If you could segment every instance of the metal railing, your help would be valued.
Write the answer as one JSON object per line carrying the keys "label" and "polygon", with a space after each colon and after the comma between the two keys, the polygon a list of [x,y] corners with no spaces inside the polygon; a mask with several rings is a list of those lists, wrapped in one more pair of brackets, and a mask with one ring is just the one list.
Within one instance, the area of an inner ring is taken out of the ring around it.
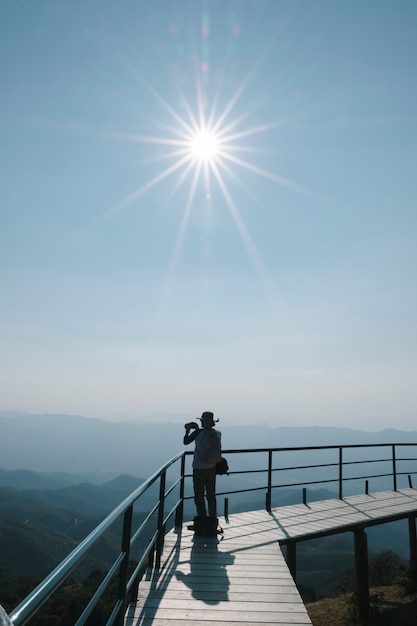
{"label": "metal railing", "polygon": [[[252,453],[264,454],[266,458],[266,468],[247,469],[229,472],[234,475],[245,474],[267,474],[266,484],[255,487],[218,492],[217,496],[258,491],[266,491],[265,504],[266,511],[271,511],[273,490],[298,487],[303,487],[303,498],[305,502],[307,487],[328,486],[336,486],[338,498],[343,500],[344,492],[344,485],[364,480],[364,491],[368,493],[370,479],[378,479],[378,484],[382,484],[381,479],[386,479],[384,488],[397,490],[398,480],[402,477],[407,477],[407,485],[412,488],[412,476],[417,475],[417,466],[403,468],[404,463],[417,462],[417,457],[398,457],[397,449],[411,448],[417,455],[417,443],[385,443],[383,444],[357,444],[298,447],[285,448],[225,450],[224,456]],[[294,457],[298,452],[303,457],[305,452],[313,452],[318,453],[334,453],[337,458],[317,463],[303,464],[287,466],[274,466],[274,455],[290,454]],[[323,470],[317,479],[306,479],[304,475],[299,481],[282,480],[276,484],[272,483],[274,476],[286,476],[290,473],[300,472],[314,474],[314,470]],[[358,452],[366,449],[377,450],[388,450],[388,456],[373,458],[347,458],[347,453]],[[387,469],[376,473],[352,473],[355,469],[359,470],[365,466],[373,467],[375,463]],[[275,506],[280,506],[278,501]]]}
{"label": "metal railing", "polygon": [[[184,482],[185,453],[180,453],[163,466],[110,513],[9,615],[11,622],[17,626],[23,626],[29,623],[31,618],[57,589],[63,585],[70,575],[91,550],[118,521],[123,520],[120,542],[121,548],[103,580],[77,620],[74,626],[82,626],[88,619],[112,581],[118,577],[118,591],[112,612],[106,624],[120,626],[123,621],[128,596],[138,584],[147,566],[159,568],[166,525],[174,514],[179,515],[182,510],[182,498]],[[132,524],[134,506],[155,483],[159,483],[159,497],[138,528],[134,529]],[[155,516],[157,516],[156,526],[147,546],[143,551],[133,571],[129,575],[129,560],[132,547],[144,533]],[[172,465],[180,463],[180,468],[177,480],[166,489],[166,472]],[[165,512],[165,504],[169,495],[173,492],[177,485],[180,489],[180,496],[169,511]]]}
{"label": "metal railing", "polygon": [[[122,626],[128,600],[136,601],[139,583],[147,569],[160,567],[165,535],[167,527],[182,526],[185,503],[193,498],[192,493],[186,495],[186,482],[191,489],[191,470],[186,474],[186,458],[193,454],[184,451],[174,457],[164,465],[108,515],[9,615],[14,626],[25,626],[57,589],[61,588],[68,578],[104,536],[121,521],[120,550],[110,565],[106,574],[75,623],[75,626],[82,626],[86,623],[111,583],[117,582],[117,593],[106,626]],[[228,458],[231,467],[230,476],[244,475],[248,478],[261,478],[261,484],[218,492],[218,496],[262,491],[265,495],[265,508],[271,512],[274,490],[302,487],[303,501],[306,502],[307,487],[315,487],[319,485],[336,486],[339,499],[343,498],[344,488],[347,484],[365,481],[365,490],[368,494],[370,480],[389,481],[387,488],[397,490],[398,481],[407,475],[408,486],[412,487],[412,476],[417,474],[417,456],[400,456],[399,451],[408,448],[417,454],[417,444],[403,443],[383,444],[338,445],[283,448],[225,450],[223,454]],[[153,486],[158,487],[154,502],[149,511],[141,511],[145,516],[135,529],[135,506],[140,506],[141,501]],[[134,546],[145,537],[148,542],[132,565]],[[254,467],[248,469],[241,460],[246,455],[258,457]],[[319,463],[296,462],[298,457],[305,459],[313,454],[322,456]],[[377,463],[382,471],[367,473],[362,467],[377,467]],[[289,457],[292,465],[274,464],[275,459],[283,461]],[[175,469],[175,475],[168,487],[167,472]],[[364,449],[368,449],[368,458],[355,457],[354,452],[361,455]],[[299,474],[301,478],[292,480],[288,477]],[[381,456],[374,453],[387,451],[388,455]],[[275,482],[274,477],[280,477],[281,481]]]}

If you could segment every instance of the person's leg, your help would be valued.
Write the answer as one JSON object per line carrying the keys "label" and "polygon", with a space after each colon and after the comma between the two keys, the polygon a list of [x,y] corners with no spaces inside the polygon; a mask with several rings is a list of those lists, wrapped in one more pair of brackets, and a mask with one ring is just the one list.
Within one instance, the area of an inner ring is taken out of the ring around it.
{"label": "person's leg", "polygon": [[204,497],[205,479],[205,470],[194,469],[193,472],[194,498],[198,517],[199,516],[206,517],[206,509]]}
{"label": "person's leg", "polygon": [[211,517],[217,517],[217,510],[215,493],[216,481],[216,468],[212,468],[206,471],[205,482],[207,502],[208,504],[208,515]]}

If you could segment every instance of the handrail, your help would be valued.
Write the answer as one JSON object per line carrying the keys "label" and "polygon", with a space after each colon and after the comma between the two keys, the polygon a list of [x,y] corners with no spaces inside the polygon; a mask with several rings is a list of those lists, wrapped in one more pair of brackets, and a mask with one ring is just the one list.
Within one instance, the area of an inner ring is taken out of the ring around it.
{"label": "handrail", "polygon": [[[163,549],[166,527],[173,516],[175,526],[182,526],[184,503],[194,497],[185,493],[185,483],[192,475],[186,472],[186,457],[192,456],[192,451],[184,451],[174,456],[124,500],[9,614],[13,626],[25,626],[45,602],[63,583],[96,544],[117,522],[123,518],[123,524],[120,550],[107,573],[76,622],[75,626],[83,626],[113,579],[118,573],[118,588],[117,599],[106,626],[122,626],[128,594],[133,592],[133,601],[137,596],[138,586],[147,566],[159,568]],[[266,495],[266,509],[271,512],[273,489],[303,486],[303,502],[306,502],[306,486],[333,483],[338,484],[339,498],[343,499],[343,485],[349,481],[366,480],[366,493],[368,493],[368,479],[392,477],[394,492],[400,476],[408,475],[408,483],[412,486],[411,478],[417,471],[399,471],[400,463],[417,461],[416,457],[399,457],[396,450],[402,447],[417,449],[417,443],[383,443],[379,444],[357,444],[318,446],[306,446],[224,450],[223,455],[262,454],[267,455],[266,467],[259,469],[231,470],[229,475],[250,474],[267,474],[267,480],[259,486],[220,492],[216,495],[237,494],[254,491],[264,491]],[[292,465],[288,467],[273,467],[274,454],[338,451],[338,460],[313,464]],[[159,480],[159,497],[138,528],[133,528],[133,507],[148,490]],[[309,470],[333,468],[337,471],[334,477],[327,477],[291,482],[286,481],[274,484],[273,477],[281,472],[293,472]],[[156,529],[130,575],[128,571],[129,561],[132,546],[143,534],[154,515],[157,515]],[[389,458],[372,458],[348,461],[345,451],[362,448],[392,448]],[[367,463],[391,463],[390,472],[360,476],[349,476],[346,471],[351,466],[359,466]],[[180,465],[178,476],[167,489],[167,470],[179,461]],[[179,487],[179,497],[169,511],[165,511],[167,499]]]}
{"label": "handrail", "polygon": [[[167,469],[183,456],[183,452],[178,454],[170,460],[141,485],[117,507],[81,542],[9,615],[11,622],[16,626],[24,626],[34,614],[69,576],[90,550],[122,516],[128,510],[132,509],[133,505],[161,476],[165,476]],[[116,560],[121,559],[127,566],[129,554],[122,546],[122,551]],[[88,617],[89,613],[83,621],[78,623],[83,625]]]}
{"label": "handrail", "polygon": [[[262,473],[267,473],[267,486],[227,491],[222,491],[216,495],[229,495],[235,493],[242,493],[266,489],[266,509],[269,509],[273,489],[332,483],[338,483],[338,498],[343,500],[343,484],[351,481],[364,480],[368,478],[377,478],[392,477],[393,490],[397,491],[397,480],[399,476],[411,476],[417,474],[417,471],[398,471],[398,463],[406,461],[417,461],[417,457],[397,458],[395,448],[406,447],[417,449],[417,443],[378,443],[376,444],[348,444],[340,446],[336,444],[324,446],[305,446],[270,448],[242,449],[224,450],[224,455],[236,454],[263,453],[268,456],[268,469],[257,469],[229,472],[230,475]],[[338,460],[331,463],[274,468],[272,464],[272,453],[318,451],[326,450],[339,450]],[[272,473],[303,469],[313,469],[321,467],[338,467],[338,477],[316,480],[303,480],[299,482],[290,482],[272,485]],[[342,469],[355,465],[375,463],[388,463],[392,463],[392,470],[388,473],[384,473],[359,476],[345,476]],[[387,458],[368,459],[349,461],[343,456],[343,450],[365,449],[363,448],[391,448],[391,456]]]}

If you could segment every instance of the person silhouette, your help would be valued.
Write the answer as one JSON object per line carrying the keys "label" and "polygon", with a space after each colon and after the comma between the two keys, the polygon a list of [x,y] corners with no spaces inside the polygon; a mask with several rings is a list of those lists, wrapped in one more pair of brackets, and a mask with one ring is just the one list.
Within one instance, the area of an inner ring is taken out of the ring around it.
{"label": "person silhouette", "polygon": [[190,422],[184,425],[186,432],[184,436],[183,443],[187,445],[195,441],[195,446],[193,462],[193,476],[194,498],[198,517],[207,517],[205,498],[207,499],[208,512],[208,516],[217,518],[217,508],[215,492],[216,486],[216,463],[220,461],[221,457],[221,433],[214,428],[215,424],[214,415],[212,411],[204,411],[201,416],[201,429],[196,422]]}

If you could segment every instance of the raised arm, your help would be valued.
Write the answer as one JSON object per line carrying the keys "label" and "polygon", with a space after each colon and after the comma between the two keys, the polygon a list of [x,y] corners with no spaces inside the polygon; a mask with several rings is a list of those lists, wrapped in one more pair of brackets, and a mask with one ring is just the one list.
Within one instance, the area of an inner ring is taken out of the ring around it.
{"label": "raised arm", "polygon": [[[190,422],[190,423],[185,424],[185,428],[186,432],[183,439],[183,444],[187,445],[194,441],[199,433],[200,431],[198,424],[194,422]],[[191,433],[189,432],[193,429]]]}

